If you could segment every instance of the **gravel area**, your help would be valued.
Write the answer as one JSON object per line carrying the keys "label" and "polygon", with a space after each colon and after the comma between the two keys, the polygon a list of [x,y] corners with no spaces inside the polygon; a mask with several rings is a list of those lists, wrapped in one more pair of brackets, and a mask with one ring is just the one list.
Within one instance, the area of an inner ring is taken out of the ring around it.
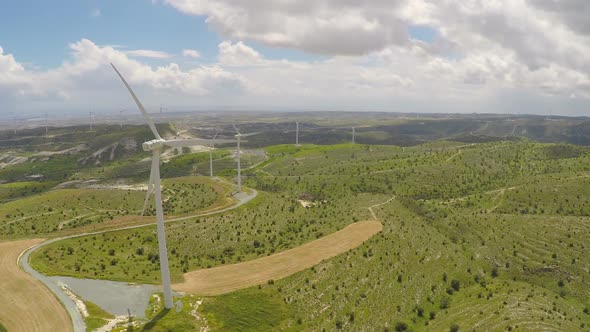
{"label": "gravel area", "polygon": [[[71,318],[74,331],[86,332],[86,326],[82,316],[76,306],[75,302],[67,296],[57,282],[60,281],[67,285],[77,295],[94,303],[116,316],[120,316],[120,309],[124,308],[124,315],[128,315],[127,308],[132,310],[131,314],[140,317],[145,317],[145,309],[152,293],[161,290],[155,285],[130,285],[125,283],[102,280],[84,279],[57,276],[53,277],[46,276],[33,269],[29,264],[30,253],[48,244],[64,239],[108,232],[115,230],[102,231],[79,234],[49,240],[38,244],[26,250],[20,255],[18,262],[22,269],[47,286],[55,295],[64,306]],[[250,189],[251,193],[242,192],[234,195],[238,201],[235,205],[219,210],[180,218],[164,220],[166,222],[171,222],[224,212],[234,209],[248,202],[257,196],[257,190]],[[115,284],[122,284],[126,286],[117,291],[111,292],[108,285],[116,287]],[[152,225],[148,224],[121,228],[117,230],[140,228]],[[217,177],[215,179],[222,182],[230,183]],[[153,287],[148,293],[145,287]],[[131,290],[136,287],[140,290]],[[121,300],[121,305],[116,303]],[[87,297],[85,292],[89,292]]]}
{"label": "gravel area", "polygon": [[59,276],[53,276],[47,278],[56,283],[60,282],[66,285],[75,294],[85,300],[92,302],[111,314],[115,316],[128,315],[128,309],[134,317],[145,318],[145,312],[148,306],[150,296],[155,292],[161,291],[161,287],[153,285],[132,284],[105,280],[83,279]]}

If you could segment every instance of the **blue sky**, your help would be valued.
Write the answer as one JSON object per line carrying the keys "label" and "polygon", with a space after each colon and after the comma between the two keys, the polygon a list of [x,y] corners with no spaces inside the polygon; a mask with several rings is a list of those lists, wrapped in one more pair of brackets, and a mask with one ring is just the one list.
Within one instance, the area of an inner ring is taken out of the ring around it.
{"label": "blue sky", "polygon": [[[206,17],[186,15],[169,6],[145,0],[62,1],[19,0],[5,3],[0,13],[0,44],[6,53],[10,53],[26,64],[45,69],[60,65],[69,54],[68,44],[83,38],[89,39],[100,45],[115,45],[125,49],[146,49],[163,51],[172,54],[181,54],[183,49],[196,49],[201,53],[203,62],[213,62],[217,54],[217,46],[223,39],[215,32],[210,30],[205,22]],[[249,44],[268,58],[311,61],[325,58],[324,56],[307,53],[296,49],[269,47],[254,41]],[[436,32],[428,26],[417,25],[408,27],[408,32],[413,39],[431,42],[436,36]],[[160,61],[152,59],[155,64]]]}
{"label": "blue sky", "polygon": [[[501,112],[541,113],[539,105],[550,103],[556,114],[581,114],[590,97],[590,46],[585,22],[590,13],[577,13],[554,7],[544,7],[542,2],[499,0],[493,6],[480,2],[415,0],[394,5],[386,1],[362,0],[351,2],[304,0],[292,2],[216,0],[104,0],[15,1],[3,1],[0,16],[0,113],[57,109],[87,109],[90,103],[98,110],[108,110],[129,102],[128,97],[120,93],[108,70],[108,62],[116,61],[151,106],[163,104],[180,109],[296,109],[446,112]],[[138,50],[160,52],[160,57],[140,55]],[[196,58],[183,54],[183,50],[196,50],[201,55]]]}
{"label": "blue sky", "polygon": [[0,44],[6,52],[14,54],[19,60],[45,68],[58,66],[69,54],[68,44],[86,38],[100,45],[119,45],[129,49],[146,49],[163,51],[173,54],[179,54],[184,49],[198,49],[205,60],[217,56],[217,45],[221,40],[218,35],[207,28],[203,17],[184,15],[170,7],[143,0],[107,1],[58,1],[18,0],[3,4],[3,8],[0,12]]}
{"label": "blue sky", "polygon": [[[206,17],[186,15],[169,6],[147,0],[62,1],[19,0],[6,3],[0,11],[0,46],[4,47],[4,52],[13,54],[21,62],[40,69],[46,69],[58,66],[70,55],[68,44],[86,37],[99,45],[114,45],[121,49],[145,49],[163,51],[173,55],[180,55],[183,49],[195,49],[201,53],[200,62],[214,62],[218,52],[217,46],[223,39],[215,32],[210,30],[205,22]],[[324,58],[322,56],[310,54],[294,49],[270,47],[252,41],[252,46],[269,58],[274,59],[313,60]],[[165,62],[158,59],[148,59],[151,63],[156,64]]]}

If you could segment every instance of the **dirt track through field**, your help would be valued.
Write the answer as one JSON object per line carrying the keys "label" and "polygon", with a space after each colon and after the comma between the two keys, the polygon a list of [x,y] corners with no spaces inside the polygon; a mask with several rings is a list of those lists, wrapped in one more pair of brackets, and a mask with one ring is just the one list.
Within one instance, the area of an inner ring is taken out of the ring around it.
{"label": "dirt track through field", "polygon": [[383,227],[379,221],[372,220],[354,223],[341,230],[324,237],[302,245],[298,247],[265,257],[246,262],[193,271],[184,274],[185,282],[172,285],[174,290],[209,296],[218,295],[245,288],[265,283],[269,280],[275,280],[280,279],[313,266],[325,260],[354,248],[360,245],[375,234],[381,231]]}
{"label": "dirt track through field", "polygon": [[22,251],[44,240],[34,239],[0,243],[0,322],[10,331],[72,331],[72,324],[66,311],[55,297],[43,284],[19,268],[16,261]]}

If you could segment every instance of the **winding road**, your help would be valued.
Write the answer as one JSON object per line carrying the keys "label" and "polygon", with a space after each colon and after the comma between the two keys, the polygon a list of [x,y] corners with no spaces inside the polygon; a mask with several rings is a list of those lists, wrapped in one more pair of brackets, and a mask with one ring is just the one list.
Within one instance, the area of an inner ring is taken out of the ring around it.
{"label": "winding road", "polygon": [[[74,332],[82,332],[86,331],[86,326],[83,318],[72,299],[68,297],[58,285],[52,280],[46,276],[36,271],[29,263],[31,253],[40,248],[47,245],[61,240],[122,230],[133,229],[151,226],[155,224],[145,224],[106,230],[79,234],[56,238],[39,243],[29,248],[22,252],[18,259],[18,263],[22,269],[36,279],[42,282],[45,286],[51,290],[63,305],[71,318]],[[231,206],[221,209],[198,214],[165,220],[166,223],[195,218],[211,215],[228,211],[239,207],[255,198],[259,192],[253,189],[248,189],[250,193],[242,192],[232,196],[237,199],[237,203]],[[219,178],[214,179],[234,186],[236,186]]]}
{"label": "winding road", "polygon": [[[272,279],[281,279],[360,245],[377,233],[381,231],[383,227],[372,208],[387,204],[396,198],[394,196],[384,202],[367,207],[371,215],[371,220],[354,223],[334,233],[292,249],[243,263],[226,265],[209,269],[202,269],[185,273],[185,282],[173,285],[174,290],[189,292],[204,295],[217,295],[260,284]],[[86,331],[84,320],[74,301],[67,296],[54,280],[34,270],[29,263],[31,253],[48,244],[65,239],[116,231],[152,226],[152,224],[146,224],[86,233],[57,238],[39,243],[29,248],[22,253],[18,260],[23,270],[47,286],[55,295],[63,305],[71,318],[73,331]],[[236,204],[214,211],[166,220],[165,222],[171,222],[215,214],[234,209],[248,202],[257,196],[257,190],[249,189],[250,193],[240,193],[233,196],[237,199]]]}

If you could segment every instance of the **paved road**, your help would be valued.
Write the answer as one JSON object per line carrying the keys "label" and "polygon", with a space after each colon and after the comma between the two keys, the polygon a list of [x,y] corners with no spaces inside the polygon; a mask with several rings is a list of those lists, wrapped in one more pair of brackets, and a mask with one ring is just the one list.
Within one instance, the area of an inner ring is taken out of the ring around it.
{"label": "paved road", "polygon": [[[46,241],[36,245],[28,249],[22,253],[18,261],[22,269],[47,286],[63,304],[65,308],[71,317],[73,326],[75,332],[82,332],[86,331],[86,327],[84,321],[73,300],[69,298],[55,282],[52,278],[42,274],[33,269],[29,263],[29,259],[32,252],[42,247],[60,240],[122,230],[152,226],[155,224],[147,224],[100,231],[80,234],[57,238]],[[250,193],[239,193],[233,196],[239,201],[235,205],[222,209],[205,213],[189,216],[165,220],[165,222],[171,222],[206,216],[228,211],[236,208],[248,202],[257,196],[258,192],[252,188]],[[235,185],[220,178],[214,178],[217,180],[235,186]]]}

